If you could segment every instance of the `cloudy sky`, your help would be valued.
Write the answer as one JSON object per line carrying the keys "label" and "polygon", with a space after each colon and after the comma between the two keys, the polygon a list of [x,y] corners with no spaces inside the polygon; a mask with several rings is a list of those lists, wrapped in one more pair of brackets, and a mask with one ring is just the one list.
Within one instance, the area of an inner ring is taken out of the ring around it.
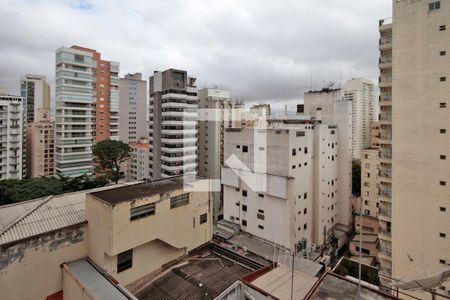
{"label": "cloudy sky", "polygon": [[312,80],[313,89],[320,88],[330,81],[340,82],[353,77],[365,77],[376,80],[378,56],[378,20],[391,16],[391,0],[145,0],[141,1],[135,0],[0,0],[0,83],[11,93],[19,93],[19,76],[28,73],[46,75],[54,87],[54,72],[55,48],[76,44],[95,49],[102,53],[103,59],[120,61],[121,75],[130,72],[142,72],[146,77],[156,70],[163,70],[171,67],[184,69],[198,77],[198,87],[217,87],[230,89],[234,97],[249,102],[271,102],[278,111],[287,104],[290,111],[303,97],[303,92],[310,89]]}

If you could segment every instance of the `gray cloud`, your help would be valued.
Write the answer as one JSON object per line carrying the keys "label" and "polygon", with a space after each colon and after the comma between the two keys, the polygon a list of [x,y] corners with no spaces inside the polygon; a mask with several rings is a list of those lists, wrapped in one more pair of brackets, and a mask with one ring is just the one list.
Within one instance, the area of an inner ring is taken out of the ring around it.
{"label": "gray cloud", "polygon": [[297,101],[303,98],[303,91],[310,89],[312,77],[314,88],[319,88],[329,81],[337,81],[357,77],[377,78],[378,44],[378,19],[388,17],[391,13],[391,0],[214,0],[115,1],[110,0],[86,1],[16,0],[2,0],[0,4],[0,56],[0,85],[4,85],[10,92],[19,93],[19,76],[28,73],[47,75],[53,86],[54,78],[54,54],[57,47],[76,44],[97,49],[105,59],[120,61],[122,73],[139,71],[147,76],[158,70],[174,67],[186,69],[197,76],[199,86],[217,86],[230,89],[235,97],[244,99],[249,102],[268,101],[274,104],[277,110],[287,104],[291,110]]}

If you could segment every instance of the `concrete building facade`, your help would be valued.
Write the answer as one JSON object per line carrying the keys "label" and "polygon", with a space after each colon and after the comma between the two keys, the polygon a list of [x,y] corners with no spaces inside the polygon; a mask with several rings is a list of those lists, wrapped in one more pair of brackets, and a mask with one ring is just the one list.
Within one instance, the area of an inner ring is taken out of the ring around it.
{"label": "concrete building facade", "polygon": [[377,120],[376,111],[377,104],[373,81],[361,78],[355,78],[346,82],[344,89],[344,99],[352,102],[352,159],[361,159],[361,153],[362,149],[368,148],[370,144],[371,124]]}
{"label": "concrete building facade", "polygon": [[255,113],[257,116],[262,117],[269,118],[271,115],[271,106],[270,104],[260,103],[261,104],[256,104],[251,106],[250,111],[251,113]]}
{"label": "concrete building facade", "polygon": [[0,91],[0,180],[9,179],[22,179],[24,166],[23,165],[23,131],[24,133],[23,123],[23,97],[6,94],[6,92]]}
{"label": "concrete building facade", "polygon": [[50,86],[47,80],[46,76],[38,75],[32,75],[28,74],[21,77],[20,87],[21,89],[21,95],[24,99],[24,111],[26,115],[25,122],[29,123],[37,121],[38,117],[38,111],[41,109],[50,110]]}
{"label": "concrete building facade", "polygon": [[162,72],[157,71],[150,77],[149,82],[150,99],[149,104],[149,133],[150,177],[156,179],[189,173],[197,173],[197,149],[198,101],[197,88],[195,84],[196,78],[189,76],[186,71],[173,69],[170,69]]}
{"label": "concrete building facade", "polygon": [[92,173],[92,147],[97,142],[108,138],[118,140],[119,124],[119,80],[118,76],[119,68],[119,63],[101,59],[101,54],[92,49],[76,46],[70,48],[62,47],[56,51],[56,98],[55,141],[55,173],[65,176],[76,176]]}
{"label": "concrete building facade", "polygon": [[133,74],[127,74],[122,78],[120,78],[120,83],[119,87],[120,95],[120,114],[119,137],[124,143],[137,142],[142,138],[148,138],[148,134],[147,113],[148,109],[147,100],[147,82],[142,79],[142,73],[135,73]]}
{"label": "concrete building facade", "polygon": [[51,114],[50,110],[39,109],[37,113],[36,121],[28,124],[27,133],[27,173],[30,177],[49,176],[54,174],[54,123],[51,119]]}
{"label": "concrete building facade", "polygon": [[343,98],[343,91],[340,89],[330,89],[326,88],[321,90],[308,92],[304,94],[304,114],[322,122],[326,124],[337,126],[338,130],[338,151],[339,155],[338,164],[338,188],[339,192],[338,197],[338,201],[340,204],[338,208],[338,222],[344,231],[349,231],[353,225],[353,220],[352,191],[352,102]]}
{"label": "concrete building facade", "polygon": [[221,168],[224,162],[224,137],[226,128],[237,127],[241,126],[239,118],[236,116],[239,112],[240,107],[231,97],[229,91],[205,88],[198,92],[199,102],[198,151],[198,172],[199,176],[210,178],[216,184],[212,192],[213,210],[213,216],[216,221],[223,219],[223,194],[220,183],[221,173]]}
{"label": "concrete building facade", "polygon": [[[182,177],[156,181],[152,184],[142,184],[130,183],[38,199],[1,207],[0,212],[0,288],[3,299],[48,299],[57,300],[66,299],[81,299],[80,289],[81,281],[74,285],[71,276],[79,260],[86,261],[111,282],[118,283],[122,287],[142,283],[141,279],[157,271],[164,265],[187,254],[191,250],[209,241],[212,237],[211,208],[208,192],[197,192],[193,190],[208,190],[209,180],[189,180],[187,188],[184,188]],[[85,268],[78,273],[81,278],[94,280],[89,270]],[[119,298],[105,297],[101,299],[137,299],[130,297]],[[105,289],[95,292],[101,295],[110,291]],[[82,299],[100,299],[91,295]],[[20,281],[22,288],[17,288]]]}
{"label": "concrete building facade", "polygon": [[126,167],[126,181],[131,182],[137,181],[141,181],[149,179],[149,146],[148,139],[142,139],[138,142],[129,143],[131,150],[131,155],[130,159],[126,162],[127,166]]}
{"label": "concrete building facade", "polygon": [[[269,122],[268,127],[261,136],[258,128],[228,129],[225,134],[225,157],[235,156],[243,163],[245,167],[229,162],[222,169],[222,180],[224,196],[224,218],[238,226],[242,230],[261,238],[289,249],[295,249],[297,243],[304,238],[311,244],[321,245],[324,241],[324,231],[331,236],[338,221],[337,146],[337,131],[335,127],[303,120],[287,125],[282,120]],[[265,183],[263,190],[255,190],[253,183]],[[260,156],[264,152],[265,162]],[[265,172],[260,168],[265,164]]]}
{"label": "concrete building facade", "polygon": [[[380,224],[386,234],[382,243],[391,246],[392,256],[382,258],[381,270],[392,277],[406,280],[422,278],[434,273],[449,269],[450,261],[450,211],[448,199],[450,195],[449,187],[450,175],[448,166],[450,143],[448,138],[450,123],[448,116],[449,74],[450,61],[448,61],[450,4],[446,1],[393,1],[393,21],[380,21],[380,85],[383,89],[380,105],[380,190],[391,197],[380,197],[380,209],[385,209],[393,216]],[[448,282],[436,287],[439,293],[450,295],[450,283]],[[422,293],[416,293],[419,298],[426,299],[432,298]]]}

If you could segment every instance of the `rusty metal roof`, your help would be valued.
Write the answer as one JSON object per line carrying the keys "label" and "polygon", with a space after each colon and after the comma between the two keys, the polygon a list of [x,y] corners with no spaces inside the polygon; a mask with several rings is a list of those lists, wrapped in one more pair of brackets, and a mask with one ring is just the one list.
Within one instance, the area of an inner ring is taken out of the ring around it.
{"label": "rusty metal roof", "polygon": [[[34,200],[36,204],[30,209],[30,201],[22,203],[0,207],[0,217],[10,212],[14,209],[18,213],[12,221],[0,229],[0,246],[12,243],[40,235],[57,230],[86,222],[85,205],[85,198],[86,194],[128,185],[136,183],[125,183],[116,185],[77,192],[58,195]],[[22,209],[25,204],[27,207]]]}

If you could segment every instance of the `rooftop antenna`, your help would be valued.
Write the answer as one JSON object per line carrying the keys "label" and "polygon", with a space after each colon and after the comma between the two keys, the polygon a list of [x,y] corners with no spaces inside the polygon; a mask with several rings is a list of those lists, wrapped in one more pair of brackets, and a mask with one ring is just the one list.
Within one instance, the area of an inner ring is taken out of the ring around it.
{"label": "rooftop antenna", "polygon": [[340,70],[339,86],[339,89],[343,88],[342,87],[342,70]]}

